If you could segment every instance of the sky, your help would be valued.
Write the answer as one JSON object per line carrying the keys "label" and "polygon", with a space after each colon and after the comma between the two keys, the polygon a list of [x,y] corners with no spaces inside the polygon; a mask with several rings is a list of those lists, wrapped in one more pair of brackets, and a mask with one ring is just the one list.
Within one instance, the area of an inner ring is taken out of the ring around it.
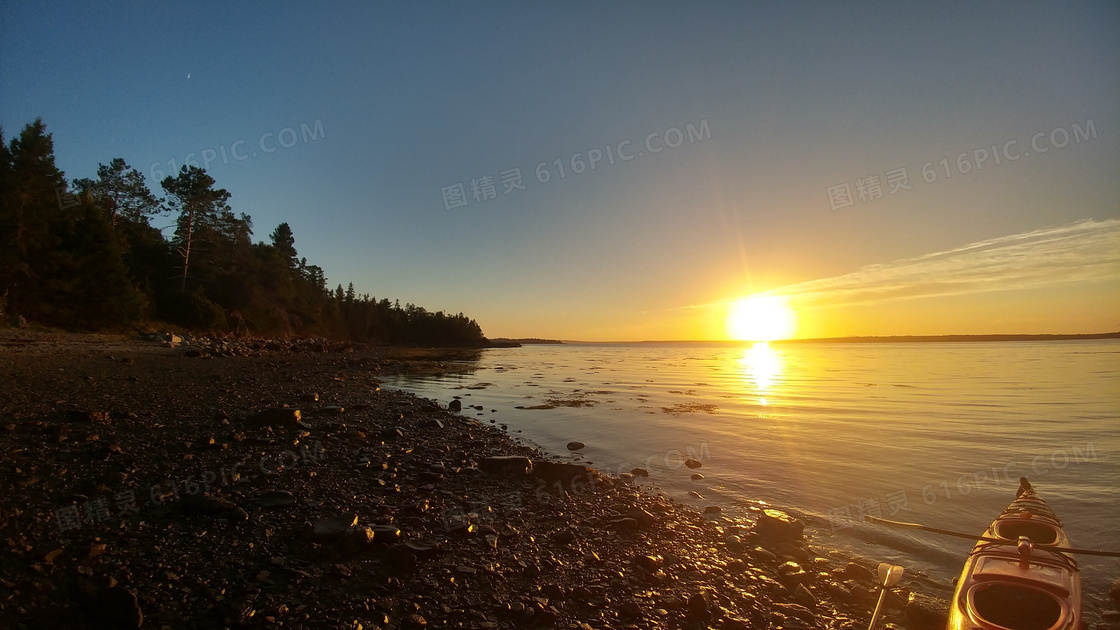
{"label": "sky", "polygon": [[357,292],[474,317],[489,337],[540,337],[583,340],[717,339],[726,336],[725,316],[736,300],[758,292],[784,296],[798,313],[797,337],[915,334],[1090,333],[1120,331],[1120,6],[1111,1],[1058,3],[584,3],[332,3],[327,8],[294,3],[4,3],[0,9],[0,121],[7,139],[39,116],[53,135],[58,165],[70,179],[94,176],[98,165],[119,156],[148,176],[151,189],[186,162],[202,165],[231,195],[232,208],[253,218],[255,240],[265,240],[279,222],[291,224],[300,255],[324,268],[330,285],[354,283]]}

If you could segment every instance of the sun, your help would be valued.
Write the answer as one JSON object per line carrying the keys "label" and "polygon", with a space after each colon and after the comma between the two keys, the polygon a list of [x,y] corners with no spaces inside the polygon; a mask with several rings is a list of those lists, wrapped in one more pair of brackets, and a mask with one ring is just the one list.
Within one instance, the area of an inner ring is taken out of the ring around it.
{"label": "sun", "polygon": [[796,314],[785,299],[780,297],[755,295],[743,298],[732,303],[726,321],[726,327],[729,338],[735,340],[765,342],[790,338],[795,333],[797,322]]}

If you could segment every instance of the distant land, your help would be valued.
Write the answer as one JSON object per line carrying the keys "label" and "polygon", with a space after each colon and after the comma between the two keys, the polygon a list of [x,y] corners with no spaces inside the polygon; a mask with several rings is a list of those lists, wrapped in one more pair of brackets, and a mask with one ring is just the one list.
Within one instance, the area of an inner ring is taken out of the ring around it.
{"label": "distant land", "polygon": [[[913,343],[1009,342],[1120,339],[1120,331],[1115,332],[1083,334],[1001,334],[979,335],[915,335],[893,336],[859,336],[778,340],[769,342],[775,344],[833,343]],[[753,345],[754,341],[716,340],[649,340],[633,342],[618,341],[614,342],[602,342],[567,340],[565,344],[592,344],[615,345],[641,344],[692,345]]]}
{"label": "distant land", "polygon": [[895,343],[958,342],[1027,341],[1093,340],[1100,339],[1120,339],[1120,331],[1116,332],[1085,334],[1001,334],[979,335],[947,335],[925,336],[862,336],[808,339],[793,339],[776,341],[772,343]]}
{"label": "distant land", "polygon": [[537,338],[495,338],[490,340],[491,347],[517,347],[523,345],[562,345],[563,341]]}

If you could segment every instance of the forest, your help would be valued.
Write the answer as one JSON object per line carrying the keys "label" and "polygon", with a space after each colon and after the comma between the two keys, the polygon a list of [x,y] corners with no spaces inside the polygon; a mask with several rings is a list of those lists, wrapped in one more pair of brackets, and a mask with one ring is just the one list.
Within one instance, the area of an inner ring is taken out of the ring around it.
{"label": "forest", "polygon": [[[119,157],[97,167],[96,177],[68,180],[56,165],[52,138],[39,118],[7,142],[0,128],[0,316],[5,322],[30,323],[69,330],[122,330],[131,325],[168,325],[193,332],[249,334],[267,336],[319,336],[370,343],[434,346],[482,346],[488,343],[477,323],[461,313],[430,312],[418,306],[356,293],[353,284],[329,289],[323,269],[297,254],[295,237],[288,223],[279,223],[266,241],[254,242],[251,217],[233,212],[230,195],[203,169],[189,165],[160,182],[162,197],[148,188],[143,175]],[[170,216],[174,230],[168,237],[152,225],[153,218]]]}

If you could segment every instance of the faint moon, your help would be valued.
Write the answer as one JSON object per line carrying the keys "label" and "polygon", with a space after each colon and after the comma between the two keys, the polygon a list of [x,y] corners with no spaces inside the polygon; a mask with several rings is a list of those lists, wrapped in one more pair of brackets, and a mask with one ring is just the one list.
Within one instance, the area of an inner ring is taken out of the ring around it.
{"label": "faint moon", "polygon": [[189,79],[191,78],[191,74],[189,73],[188,73],[186,78]]}

